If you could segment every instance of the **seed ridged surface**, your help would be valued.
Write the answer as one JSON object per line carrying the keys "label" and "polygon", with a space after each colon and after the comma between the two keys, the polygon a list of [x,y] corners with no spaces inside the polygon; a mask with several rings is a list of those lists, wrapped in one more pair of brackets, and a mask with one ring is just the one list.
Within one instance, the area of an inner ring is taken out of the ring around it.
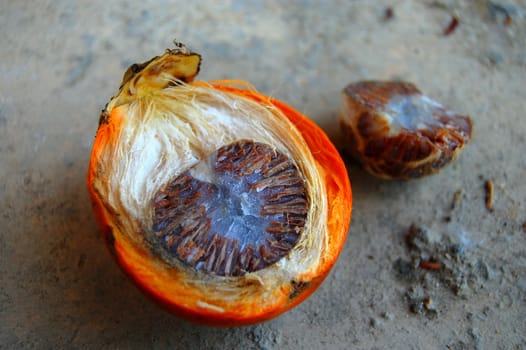
{"label": "seed ridged surface", "polygon": [[305,225],[308,207],[307,192],[304,181],[298,169],[290,159],[268,145],[247,140],[243,140],[219,148],[205,160],[177,177],[154,197],[153,229],[155,242],[154,246],[201,271],[222,276],[237,276],[263,269],[283,258],[297,242]]}

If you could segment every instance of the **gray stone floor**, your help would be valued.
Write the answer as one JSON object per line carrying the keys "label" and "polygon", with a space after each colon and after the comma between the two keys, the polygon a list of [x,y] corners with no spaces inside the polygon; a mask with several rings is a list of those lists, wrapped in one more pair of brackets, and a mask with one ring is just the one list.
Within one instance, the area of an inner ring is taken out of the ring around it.
{"label": "gray stone floor", "polygon": [[[5,1],[0,4],[0,296],[0,348],[70,349],[74,348],[279,349],[526,349],[526,140],[526,1],[425,1],[413,0],[373,1],[277,1],[69,1]],[[143,61],[162,52],[176,37],[204,56],[200,79],[241,79],[249,81],[255,88],[289,103],[315,120],[341,148],[345,141],[339,136],[337,120],[341,90],[348,82],[366,79],[402,79],[414,82],[429,96],[474,119],[475,136],[458,161],[438,175],[413,182],[387,182],[372,178],[348,158],[348,165],[354,193],[354,212],[349,236],[340,259],[323,286],[309,300],[279,318],[260,325],[231,329],[206,328],[181,321],[152,304],[125,278],[104,247],[90,207],[84,179],[100,110],[117,88],[124,70],[130,63]],[[455,294],[429,273],[426,281],[408,282],[396,274],[395,261],[411,256],[402,238],[412,222],[460,242],[470,258],[459,267],[471,277],[462,293]],[[433,295],[433,312],[420,312],[409,305],[415,294]],[[484,183],[490,178],[495,184],[494,211],[486,209]],[[453,15],[459,17],[459,26],[448,36],[442,35]],[[395,16],[385,20],[386,8],[391,7]],[[451,204],[457,191],[461,192],[454,209]]]}

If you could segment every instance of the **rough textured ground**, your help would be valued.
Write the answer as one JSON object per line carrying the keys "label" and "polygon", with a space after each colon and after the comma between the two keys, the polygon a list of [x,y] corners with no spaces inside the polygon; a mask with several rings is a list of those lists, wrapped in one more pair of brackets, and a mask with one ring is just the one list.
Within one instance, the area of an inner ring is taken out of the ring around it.
{"label": "rough textured ground", "polygon": [[[416,0],[367,1],[258,1],[209,1],[149,1],[129,3],[122,1],[4,1],[0,6],[0,317],[0,348],[73,348],[348,349],[526,349],[526,121],[526,2],[509,0],[422,1]],[[118,86],[124,69],[132,62],[145,60],[163,51],[175,36],[205,56],[200,79],[238,78],[250,81],[259,91],[276,96],[309,115],[324,128],[340,147],[343,141],[338,135],[337,119],[341,90],[348,82],[366,79],[405,79],[416,83],[426,94],[456,110],[473,116],[476,134],[457,163],[435,176],[412,182],[387,182],[373,178],[348,159],[354,195],[354,211],[350,234],[338,264],[319,291],[296,309],[266,324],[234,329],[219,329],[196,326],[174,318],[143,297],[123,275],[105,249],[91,211],[85,185],[85,175],[99,112]],[[435,270],[415,271],[414,262],[433,251],[466,279],[461,293],[456,293],[445,277]],[[405,237],[411,224],[427,228],[431,236],[412,245]],[[495,183],[494,211],[486,209],[484,183],[490,178]],[[444,255],[452,243],[462,248],[462,259]],[[459,20],[459,26],[447,37],[443,33],[454,14]],[[393,18],[385,19],[386,8],[392,8]]]}

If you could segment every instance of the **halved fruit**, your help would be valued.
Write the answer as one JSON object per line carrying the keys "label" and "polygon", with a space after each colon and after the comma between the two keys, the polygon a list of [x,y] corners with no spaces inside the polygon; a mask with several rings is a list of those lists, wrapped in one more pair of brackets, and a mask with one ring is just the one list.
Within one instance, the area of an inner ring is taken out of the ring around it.
{"label": "halved fruit", "polygon": [[143,64],[132,66],[126,73],[118,93],[107,105],[101,116],[92,152],[87,181],[96,216],[112,252],[123,269],[146,294],[179,316],[199,323],[222,326],[244,325],[268,320],[295,306],[313,293],[330,271],[342,248],[349,228],[352,206],[351,189],[345,166],[328,137],[309,119],[280,101],[263,95],[248,87],[235,87],[232,81],[201,82],[192,80],[199,71],[200,57],[179,43],[176,48]]}

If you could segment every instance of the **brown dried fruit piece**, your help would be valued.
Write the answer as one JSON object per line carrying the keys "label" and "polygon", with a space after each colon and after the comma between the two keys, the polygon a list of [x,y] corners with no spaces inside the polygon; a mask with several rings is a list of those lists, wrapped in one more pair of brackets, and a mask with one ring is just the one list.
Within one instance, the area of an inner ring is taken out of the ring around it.
{"label": "brown dried fruit piece", "polygon": [[444,166],[457,158],[466,143],[472,138],[472,119],[468,116],[463,116],[449,110],[426,96],[412,83],[392,81],[364,81],[348,85],[343,91],[343,99],[340,123],[346,138],[347,149],[352,156],[361,162],[366,170],[376,176],[387,179],[411,179],[418,178],[438,172]]}

